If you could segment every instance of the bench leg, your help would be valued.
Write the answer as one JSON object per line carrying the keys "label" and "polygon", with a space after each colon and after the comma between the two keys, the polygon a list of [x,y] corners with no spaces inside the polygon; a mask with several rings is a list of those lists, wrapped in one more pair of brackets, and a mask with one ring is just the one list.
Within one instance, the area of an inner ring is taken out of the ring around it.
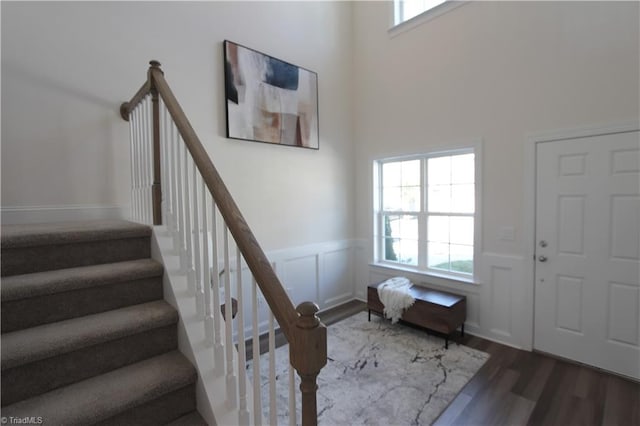
{"label": "bench leg", "polygon": [[445,338],[445,349],[448,349],[448,342],[449,338],[448,334]]}
{"label": "bench leg", "polygon": [[462,323],[461,328],[461,337],[464,337],[464,323]]}
{"label": "bench leg", "polygon": [[368,320],[370,323],[371,319],[371,311],[369,308],[368,313]]}

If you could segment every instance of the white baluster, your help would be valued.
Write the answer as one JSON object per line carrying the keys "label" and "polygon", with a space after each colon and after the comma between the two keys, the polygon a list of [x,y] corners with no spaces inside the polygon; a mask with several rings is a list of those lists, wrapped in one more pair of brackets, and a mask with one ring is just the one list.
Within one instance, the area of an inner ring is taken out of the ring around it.
{"label": "white baluster", "polygon": [[289,363],[288,367],[289,373],[289,426],[296,426],[296,419],[297,415],[296,410],[296,400],[295,377],[295,371],[292,365]]}
{"label": "white baluster", "polygon": [[211,208],[211,221],[212,261],[211,266],[213,309],[214,352],[214,357],[216,372],[221,375],[224,371],[224,348],[222,343],[221,318],[219,311],[221,305],[219,292],[220,290],[220,279],[218,245],[217,220],[217,208],[215,203],[212,199]]}
{"label": "white baluster", "polygon": [[186,242],[187,280],[189,295],[194,296],[196,295],[196,286],[195,273],[193,261],[193,245],[192,236],[193,230],[191,222],[190,185],[189,156],[184,143],[181,146],[184,170],[183,168],[184,178],[184,218]]}
{"label": "white baluster", "polygon": [[[187,249],[185,235],[186,232],[184,202],[184,185],[183,187],[184,175],[181,157],[183,150],[180,148],[184,145],[179,134],[176,141],[176,176],[178,196],[177,206],[178,208],[178,215],[179,245],[178,247],[180,259],[180,272],[188,275]],[[189,294],[193,295],[193,291]]]}
{"label": "white baluster", "polygon": [[143,159],[144,131],[144,110],[143,103],[142,100],[137,109],[138,120],[139,124],[139,136],[137,150],[138,176],[137,175],[138,211],[138,220],[144,223],[144,201],[142,187],[143,187],[144,165]]}
{"label": "white baluster", "polygon": [[147,224],[151,225],[154,223],[153,218],[153,195],[154,167],[154,147],[153,143],[154,137],[153,132],[152,97],[149,95],[146,100],[147,104],[147,126],[148,134],[146,148],[147,146],[147,185],[146,187],[148,204],[147,202],[148,209]]}
{"label": "white baluster", "polygon": [[163,217],[163,223],[168,231],[170,230],[171,214],[171,193],[170,189],[168,149],[168,124],[167,109],[161,97],[159,97],[159,103],[161,112],[160,117],[161,122],[160,126],[161,138],[160,136],[161,150],[161,181],[162,195]]}
{"label": "white baluster", "polygon": [[[133,178],[133,123],[130,117],[129,119],[129,134],[130,162],[130,171],[131,193],[131,198],[132,200],[133,190],[133,184],[132,186]],[[130,210],[130,214],[132,218],[132,213]],[[132,206],[131,204],[130,209]]]}
{"label": "white baluster", "polygon": [[193,246],[194,244],[193,258],[195,270],[196,294],[196,309],[197,315],[200,320],[204,321],[205,317],[204,285],[202,280],[203,275],[201,267],[202,265],[202,253],[200,249],[200,240],[201,232],[199,216],[199,190],[200,186],[198,180],[199,175],[195,164],[192,159],[191,163],[192,175],[192,199],[193,221]]}
{"label": "white baluster", "polygon": [[138,205],[137,208],[138,222],[144,222],[144,201],[142,188],[143,184],[143,160],[142,149],[144,141],[144,131],[143,108],[142,103],[136,108],[138,125],[139,137],[137,147],[137,157],[136,161],[138,166],[137,183],[137,201]]}
{"label": "white baluster", "polygon": [[[173,216],[172,227],[173,245],[175,250],[179,253],[181,252],[179,215],[179,201],[178,184],[177,167],[178,161],[177,154],[178,132],[174,122],[172,120],[171,125],[171,134],[172,134],[170,146],[170,167],[172,191],[172,206]],[[182,262],[182,257],[180,254],[181,260]]]}
{"label": "white baluster", "polygon": [[274,318],[273,313],[269,310],[269,328],[268,332],[269,342],[269,394],[270,408],[269,406],[270,422],[271,425],[277,425],[277,411],[276,388],[276,375],[275,340],[275,335]]}
{"label": "white baluster", "polygon": [[145,224],[149,224],[150,203],[149,196],[149,178],[148,180],[149,172],[148,155],[149,133],[148,104],[148,97],[145,97],[142,102],[142,115],[143,135],[141,151],[142,157],[142,183],[143,205],[142,203],[143,211],[143,221]]}
{"label": "white baluster", "polygon": [[159,133],[158,138],[159,142],[160,166],[160,188],[161,215],[164,223],[166,220],[165,195],[164,196],[165,188],[165,180],[166,178],[164,174],[164,162],[165,156],[163,148],[163,141],[164,137],[163,132],[163,127],[164,123],[163,118],[163,104],[160,96],[159,95],[157,100],[158,108],[158,117],[159,121],[158,125]]}
{"label": "white baluster", "polygon": [[247,425],[249,422],[249,412],[247,408],[246,368],[246,351],[245,340],[244,317],[243,295],[242,282],[242,254],[238,247],[236,253],[236,276],[238,309],[237,313],[238,323],[237,329],[238,343],[238,371],[239,393],[239,425]]}
{"label": "white baluster", "polygon": [[133,221],[138,221],[137,210],[137,175],[138,171],[137,154],[138,132],[137,114],[135,108],[130,114],[130,118],[132,126],[131,153],[132,172],[131,179],[131,186],[132,190],[131,197],[131,216]]}
{"label": "white baluster", "polygon": [[205,336],[208,347],[214,344],[214,329],[212,309],[212,292],[211,288],[212,284],[210,264],[209,258],[210,258],[208,225],[209,220],[208,215],[208,209],[209,199],[207,189],[205,185],[204,180],[200,179],[202,196],[202,231],[203,253],[202,259],[203,267],[203,281],[204,293],[205,315]]}
{"label": "white baluster", "polygon": [[257,281],[253,277],[252,282],[252,310],[253,330],[252,339],[253,381],[253,407],[254,417],[253,421],[255,426],[260,426],[262,421],[261,385],[260,362],[260,349],[259,326],[258,292]]}
{"label": "white baluster", "polygon": [[233,351],[234,349],[232,337],[233,336],[232,315],[233,310],[231,293],[230,276],[229,246],[228,229],[225,224],[223,233],[224,251],[224,270],[225,278],[224,282],[225,300],[225,337],[226,359],[226,370],[227,404],[229,408],[233,408],[237,406],[237,385],[233,362]]}
{"label": "white baluster", "polygon": [[136,142],[136,218],[138,222],[143,222],[144,217],[142,213],[143,200],[142,197],[142,146],[144,135],[143,136],[142,107],[141,103],[136,109],[136,121],[138,124],[138,139]]}
{"label": "white baluster", "polygon": [[173,149],[172,151],[173,143],[173,121],[165,105],[165,115],[166,119],[165,123],[166,145],[166,156],[167,178],[167,188],[168,200],[167,207],[169,211],[168,219],[166,224],[168,229],[172,234],[175,230],[175,211],[174,202],[176,195],[174,189],[174,182],[172,170],[173,168]]}

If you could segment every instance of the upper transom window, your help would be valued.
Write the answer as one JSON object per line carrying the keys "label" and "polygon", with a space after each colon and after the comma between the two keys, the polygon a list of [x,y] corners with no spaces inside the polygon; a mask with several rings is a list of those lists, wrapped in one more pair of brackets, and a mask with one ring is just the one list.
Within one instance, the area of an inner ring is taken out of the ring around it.
{"label": "upper transom window", "polygon": [[394,15],[395,17],[394,24],[397,25],[415,17],[448,1],[449,0],[394,0]]}
{"label": "upper transom window", "polygon": [[389,30],[389,35],[392,37],[431,20],[469,2],[469,0],[393,0],[391,9],[392,18],[391,22],[392,26]]}

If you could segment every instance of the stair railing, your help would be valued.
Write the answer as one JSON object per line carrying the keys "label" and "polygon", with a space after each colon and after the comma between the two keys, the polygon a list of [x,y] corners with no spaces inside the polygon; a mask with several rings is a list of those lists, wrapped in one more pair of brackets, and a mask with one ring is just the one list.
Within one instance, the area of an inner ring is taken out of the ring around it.
{"label": "stair railing", "polygon": [[[227,408],[238,410],[238,424],[260,424],[262,420],[262,395],[260,383],[260,334],[268,336],[269,358],[269,424],[276,424],[275,321],[289,344],[289,361],[300,377],[301,422],[304,426],[317,424],[316,377],[327,361],[326,328],[317,317],[318,307],[314,302],[304,302],[295,308],[266,256],[254,236],[167,83],[158,61],[151,61],[146,81],[131,99],[121,105],[120,112],[123,119],[130,122],[131,154],[132,218],[139,222],[156,225],[164,224],[172,234],[175,248],[179,250],[181,270],[186,276],[190,295],[195,297],[196,311],[204,326],[207,343],[212,349],[217,374],[225,374]],[[289,381],[289,423],[296,425],[295,375],[290,368]],[[245,343],[247,336],[252,339],[253,389],[247,389]],[[260,319],[261,300],[266,300],[270,311]],[[251,299],[251,311],[245,311],[244,297]],[[249,392],[253,393],[253,407],[247,406]],[[251,325],[248,331],[245,325],[245,319],[251,318]],[[244,272],[248,269],[253,278],[247,279]],[[266,333],[259,325],[266,324]],[[233,238],[234,250],[228,234]]]}

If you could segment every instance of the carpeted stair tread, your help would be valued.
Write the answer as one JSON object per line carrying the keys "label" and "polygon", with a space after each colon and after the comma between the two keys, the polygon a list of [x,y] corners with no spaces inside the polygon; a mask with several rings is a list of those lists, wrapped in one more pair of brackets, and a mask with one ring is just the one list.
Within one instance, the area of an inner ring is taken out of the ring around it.
{"label": "carpeted stair tread", "polygon": [[0,326],[2,333],[6,333],[106,311],[158,300],[162,298],[162,285],[163,265],[148,258],[87,266],[80,266],[43,272],[28,273],[3,277],[0,291],[2,306],[0,311],[1,321]]}
{"label": "carpeted stair tread", "polygon": [[23,330],[2,334],[2,370],[73,351],[78,349],[176,323],[178,319],[178,315],[174,308],[161,300],[133,306],[44,325]]}
{"label": "carpeted stair tread", "polygon": [[21,225],[3,225],[0,239],[3,249],[58,244],[65,244],[127,238],[146,237],[151,236],[151,230],[148,226],[120,220],[104,220],[100,221],[72,222]]}
{"label": "carpeted stair tread", "polygon": [[129,261],[64,269],[3,277],[1,292],[2,303],[19,299],[47,295],[64,292],[83,289],[95,286],[104,285],[125,281],[130,281],[163,275],[163,265],[151,259],[140,259]]}
{"label": "carpeted stair tread", "polygon": [[46,224],[34,225],[11,225],[3,226],[1,235],[2,253],[0,260],[0,273],[2,277],[55,270],[141,259],[150,257],[150,247],[151,229],[147,226],[124,221],[92,221],[90,222]]}
{"label": "carpeted stair tread", "polygon": [[201,416],[196,410],[190,413],[177,419],[166,425],[167,426],[208,426],[208,424]]}
{"label": "carpeted stair tread", "polygon": [[115,370],[109,373],[97,376],[2,408],[2,416],[21,418],[28,416],[41,416],[45,425],[69,425],[92,424],[106,419],[147,403],[164,395],[195,383],[196,371],[184,356],[175,351]]}

